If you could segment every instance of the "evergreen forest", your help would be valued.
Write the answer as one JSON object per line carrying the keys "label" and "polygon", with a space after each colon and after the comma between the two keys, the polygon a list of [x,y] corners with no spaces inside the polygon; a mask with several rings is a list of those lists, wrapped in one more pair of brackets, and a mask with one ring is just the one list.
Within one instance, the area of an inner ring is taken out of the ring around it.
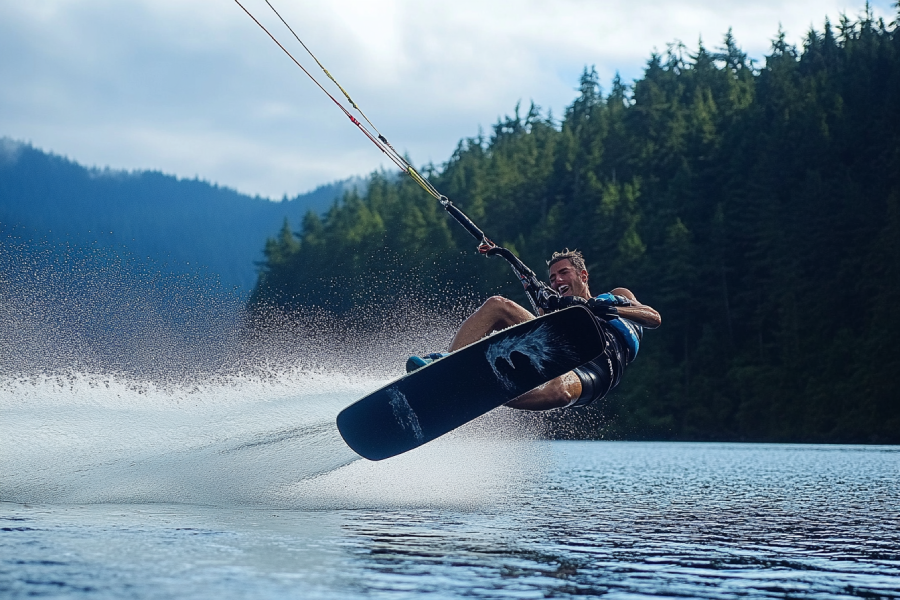
{"label": "evergreen forest", "polygon": [[[424,169],[426,176],[496,242],[511,249],[542,276],[550,253],[569,247],[584,251],[595,294],[623,285],[662,314],[663,326],[646,333],[639,357],[599,411],[604,424],[586,435],[622,439],[900,443],[900,134],[900,37],[896,24],[874,19],[868,12],[808,32],[801,47],[790,46],[779,31],[762,62],[751,61],[729,31],[716,49],[672,44],[665,53],[652,53],[641,78],[628,85],[617,76],[606,93],[592,67],[584,70],[576,98],[559,118],[533,105],[499,121],[489,134],[463,140],[445,164]],[[310,305],[345,314],[370,297],[389,305],[401,290],[419,295],[424,303],[456,302],[456,294],[483,298],[500,293],[527,305],[520,287],[503,261],[478,257],[473,239],[410,179],[376,174],[364,195],[349,193],[322,216],[312,211],[268,240],[251,304],[297,311]]]}

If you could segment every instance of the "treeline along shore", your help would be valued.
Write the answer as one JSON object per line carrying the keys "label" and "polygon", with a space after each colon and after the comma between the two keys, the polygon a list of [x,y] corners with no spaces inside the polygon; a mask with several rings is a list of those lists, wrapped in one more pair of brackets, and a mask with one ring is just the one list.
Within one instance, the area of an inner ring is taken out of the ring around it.
{"label": "treeline along shore", "polygon": [[[432,182],[477,222],[493,240],[514,250],[537,271],[552,250],[577,247],[585,253],[595,294],[623,285],[663,314],[662,328],[646,333],[640,356],[602,410],[604,425],[589,435],[627,439],[900,443],[900,39],[896,25],[864,16],[810,31],[800,49],[788,44],[779,32],[761,65],[750,60],[729,32],[715,50],[672,45],[665,54],[652,54],[642,78],[628,86],[617,77],[605,95],[593,69],[583,72],[578,96],[559,119],[533,106],[497,123],[490,135],[463,140],[445,165],[427,170]],[[410,180],[376,175],[365,195],[349,194],[323,217],[311,212],[266,243],[264,263],[250,304],[296,310],[312,305],[339,312],[352,311],[362,297],[390,302],[400,290],[421,294],[424,302],[454,302],[453,290],[468,290],[482,299],[499,292],[526,303],[503,261],[478,258],[471,238]]]}

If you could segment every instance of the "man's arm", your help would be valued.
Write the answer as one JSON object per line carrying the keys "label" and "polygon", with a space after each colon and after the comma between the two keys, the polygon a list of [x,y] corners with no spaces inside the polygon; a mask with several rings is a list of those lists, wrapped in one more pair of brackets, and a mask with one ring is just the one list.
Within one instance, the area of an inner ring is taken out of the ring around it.
{"label": "man's arm", "polygon": [[649,329],[655,329],[661,325],[661,318],[658,312],[651,307],[641,304],[630,290],[620,287],[611,291],[612,294],[622,296],[626,298],[631,302],[631,306],[617,306],[617,312],[620,317],[627,319]]}

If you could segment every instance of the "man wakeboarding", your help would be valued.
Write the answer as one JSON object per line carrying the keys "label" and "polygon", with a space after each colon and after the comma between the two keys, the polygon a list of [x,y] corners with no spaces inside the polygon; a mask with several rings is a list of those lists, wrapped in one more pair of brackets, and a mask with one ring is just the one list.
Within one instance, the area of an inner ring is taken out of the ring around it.
{"label": "man wakeboarding", "polygon": [[[542,314],[577,305],[584,305],[591,311],[606,342],[606,350],[590,362],[512,400],[505,405],[519,410],[540,411],[558,408],[585,406],[603,397],[617,385],[626,366],[636,358],[642,338],[644,328],[656,329],[662,322],[656,310],[639,302],[631,291],[621,287],[595,297],[590,293],[588,272],[581,252],[567,250],[553,254],[548,262],[550,287],[554,293],[544,294],[539,304]],[[463,322],[448,348],[451,352],[472,344],[490,334],[535,318],[533,314],[519,304],[500,296],[493,296]],[[434,353],[422,357],[412,356],[407,363],[408,372],[440,359],[445,353]]]}

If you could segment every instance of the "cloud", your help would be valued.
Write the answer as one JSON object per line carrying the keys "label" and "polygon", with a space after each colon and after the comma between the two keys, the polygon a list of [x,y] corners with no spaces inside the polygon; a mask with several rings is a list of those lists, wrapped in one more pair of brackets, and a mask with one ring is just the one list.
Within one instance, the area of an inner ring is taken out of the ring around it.
{"label": "cloud", "polygon": [[[274,197],[292,195],[328,181],[388,166],[381,156],[233,2],[164,0],[46,0],[0,5],[0,135],[24,140],[87,164],[128,169],[157,169],[187,177],[197,176],[250,193]],[[518,100],[533,100],[558,115],[574,99],[578,76],[585,65],[596,65],[606,87],[617,70],[628,81],[639,77],[650,52],[678,39],[694,49],[700,36],[708,47],[717,47],[729,26],[746,52],[760,60],[781,23],[792,43],[799,43],[810,26],[821,27],[826,14],[835,22],[842,11],[857,16],[863,5],[836,0],[759,1],[755,3],[691,0],[628,2],[581,0],[484,2],[473,0],[417,2],[410,0],[334,0],[328,3],[271,1],[398,149],[409,152],[417,163],[446,161],[460,137],[473,135],[512,110]],[[262,0],[241,1],[285,43],[293,41]],[[328,80],[295,41],[291,50],[323,84]],[[894,15],[888,0],[873,3],[876,15]]]}

